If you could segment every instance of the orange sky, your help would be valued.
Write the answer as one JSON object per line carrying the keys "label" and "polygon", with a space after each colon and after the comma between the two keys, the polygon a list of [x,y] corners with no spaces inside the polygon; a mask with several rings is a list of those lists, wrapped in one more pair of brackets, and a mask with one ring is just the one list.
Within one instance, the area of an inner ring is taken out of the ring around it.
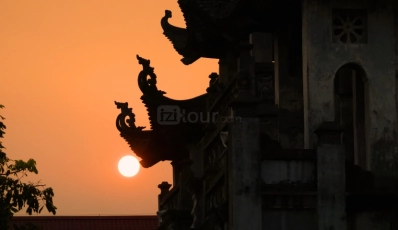
{"label": "orange sky", "polygon": [[[140,100],[141,93],[137,84],[137,75],[141,69],[134,55],[138,54],[150,59],[158,78],[158,88],[167,92],[167,96],[177,99],[185,99],[204,93],[208,83],[208,74],[217,71],[217,60],[201,59],[190,66],[183,65],[180,61],[181,57],[174,50],[171,44],[164,36],[160,24],[165,9],[173,10],[173,18],[169,21],[175,25],[185,27],[184,21],[176,0],[149,0],[143,1],[121,0],[71,0],[67,1],[55,0],[16,0],[12,1],[0,1],[0,103],[7,107],[0,112],[6,119],[7,130],[3,141],[8,157],[15,159],[35,158],[40,174],[27,178],[32,181],[41,181],[55,190],[55,204],[58,208],[57,215],[124,215],[155,214],[157,207],[158,184],[163,181],[171,181],[171,169],[170,162],[162,162],[149,169],[141,169],[137,176],[130,178],[125,178],[120,175],[117,169],[118,160],[124,155],[132,153],[127,144],[120,136],[115,126],[115,119],[119,113],[114,104],[114,100],[122,102],[128,101],[136,115],[136,125],[149,127],[146,111]],[[42,215],[50,215],[44,209]]]}

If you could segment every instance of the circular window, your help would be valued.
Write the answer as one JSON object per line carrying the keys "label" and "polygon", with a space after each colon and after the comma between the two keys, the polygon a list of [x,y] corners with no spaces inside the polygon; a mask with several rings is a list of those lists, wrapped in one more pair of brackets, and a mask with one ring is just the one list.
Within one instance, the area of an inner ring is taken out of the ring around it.
{"label": "circular window", "polygon": [[335,12],[333,16],[333,33],[334,41],[337,42],[339,41],[345,43],[364,43],[366,39],[366,19],[362,13],[356,10],[340,10],[342,11]]}

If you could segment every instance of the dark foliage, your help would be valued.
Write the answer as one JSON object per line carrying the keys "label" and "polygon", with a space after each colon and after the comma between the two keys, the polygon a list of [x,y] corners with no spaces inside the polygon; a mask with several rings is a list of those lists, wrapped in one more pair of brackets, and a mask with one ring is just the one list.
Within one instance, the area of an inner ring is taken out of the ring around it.
{"label": "dark foliage", "polygon": [[[54,194],[51,187],[45,187],[45,185],[40,183],[23,182],[22,179],[28,175],[28,173],[38,173],[35,160],[31,159],[27,161],[9,159],[4,151],[5,148],[0,141],[0,229],[9,229],[10,221],[14,214],[18,212],[25,207],[27,207],[26,212],[30,215],[33,213],[40,213],[44,207],[50,212],[55,215],[56,211],[56,208],[53,203],[53,198]],[[6,127],[3,122],[5,118],[0,115],[0,138],[2,138],[5,133],[4,131]],[[27,226],[29,225],[18,228],[21,229],[34,229],[33,226]],[[0,104],[0,109],[4,107]]]}

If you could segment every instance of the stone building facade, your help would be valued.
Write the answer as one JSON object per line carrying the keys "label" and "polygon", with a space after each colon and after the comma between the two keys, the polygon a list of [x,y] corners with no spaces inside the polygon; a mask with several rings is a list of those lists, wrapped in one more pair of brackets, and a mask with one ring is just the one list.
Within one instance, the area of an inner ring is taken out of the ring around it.
{"label": "stone building facade", "polygon": [[134,115],[127,103],[115,102],[121,112],[117,119],[117,127],[134,152],[141,158],[142,167],[150,167],[160,161],[170,160],[173,167],[173,186],[167,182],[160,183],[159,208],[160,229],[244,230],[249,229],[280,230],[398,230],[398,160],[397,131],[398,9],[398,3],[392,0],[283,0],[177,0],[186,20],[186,28],[179,28],[168,24],[173,12],[166,10],[161,22],[164,32],[187,66],[200,58],[219,59],[219,71],[209,75],[210,81],[206,93],[190,100],[176,100],[166,97],[164,92],[156,88],[156,76],[149,60],[136,56],[143,68],[138,77],[138,82],[143,95],[141,99],[147,108],[152,128],[136,127]]}

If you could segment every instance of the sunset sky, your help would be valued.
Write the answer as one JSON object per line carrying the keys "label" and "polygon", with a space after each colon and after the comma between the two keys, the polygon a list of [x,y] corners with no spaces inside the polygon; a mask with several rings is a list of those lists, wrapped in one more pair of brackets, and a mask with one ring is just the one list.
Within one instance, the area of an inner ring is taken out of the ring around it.
{"label": "sunset sky", "polygon": [[[141,93],[137,84],[137,76],[141,69],[135,56],[137,54],[150,60],[158,77],[158,88],[167,92],[167,96],[177,99],[186,99],[204,93],[209,81],[208,74],[218,71],[216,60],[202,59],[187,67],[180,62],[181,58],[173,48],[172,44],[164,37],[160,22],[166,8],[173,12],[172,24],[185,27],[184,21],[176,0],[147,0],[143,1],[125,0],[33,0],[2,0],[0,6],[0,103],[6,106],[0,112],[6,118],[5,123],[7,127],[5,138],[1,140],[7,149],[5,151],[10,158],[27,160],[34,157],[40,174],[26,178],[32,182],[41,181],[54,189],[55,194],[54,201],[58,209],[56,215],[126,215],[155,214],[157,207],[158,185],[163,181],[172,182],[170,162],[162,162],[148,169],[142,169],[135,177],[127,178],[120,175],[116,166],[120,158],[128,154],[134,155],[115,127],[115,119],[119,113],[113,101],[129,102],[136,115],[136,125],[150,127],[145,108],[140,99]],[[51,215],[44,209],[41,215]],[[25,215],[24,211],[18,215]]]}

